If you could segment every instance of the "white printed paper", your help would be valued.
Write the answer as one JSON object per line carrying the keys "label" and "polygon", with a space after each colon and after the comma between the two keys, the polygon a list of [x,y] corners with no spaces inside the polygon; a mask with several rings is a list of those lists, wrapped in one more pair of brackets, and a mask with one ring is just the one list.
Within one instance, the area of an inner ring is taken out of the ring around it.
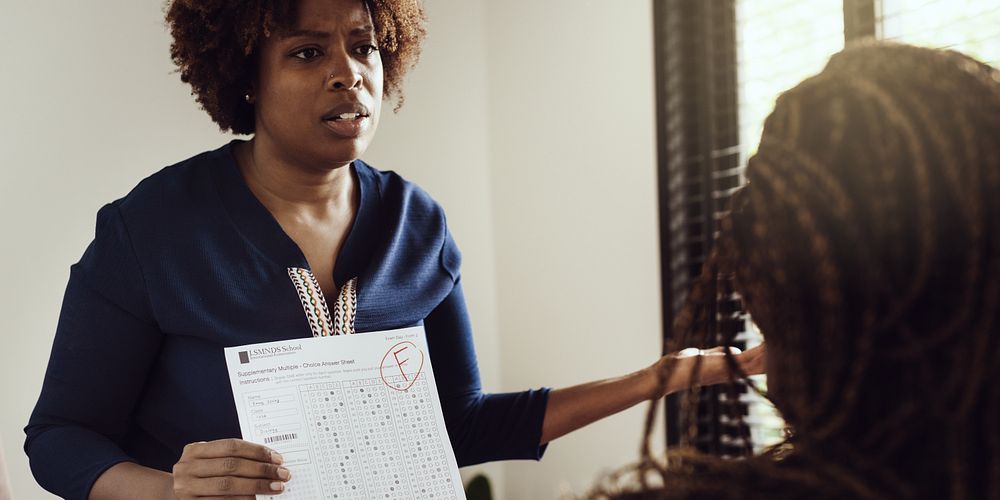
{"label": "white printed paper", "polygon": [[281,495],[258,495],[258,499],[465,499],[454,453],[449,443],[422,325],[406,329],[350,335],[298,339],[226,348],[225,355],[243,438],[280,452],[292,476]]}

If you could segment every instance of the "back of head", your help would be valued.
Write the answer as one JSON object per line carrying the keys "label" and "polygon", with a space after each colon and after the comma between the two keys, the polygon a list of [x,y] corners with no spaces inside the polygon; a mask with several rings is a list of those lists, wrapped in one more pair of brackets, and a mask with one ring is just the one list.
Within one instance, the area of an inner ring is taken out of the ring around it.
{"label": "back of head", "polygon": [[674,452],[666,468],[644,464],[629,471],[657,472],[658,487],[621,487],[621,480],[596,495],[602,498],[1000,498],[1000,349],[1000,72],[958,53],[896,44],[872,42],[853,46],[832,57],[825,70],[782,95],[766,123],[758,152],[746,168],[749,184],[734,197],[732,214],[724,222],[713,265],[731,277],[768,344],[768,392],[794,432],[788,446],[761,456],[734,462]]}
{"label": "back of head", "polygon": [[834,56],[823,71],[782,95],[766,123],[759,150],[747,167],[748,187],[739,195],[720,245],[720,266],[733,272],[751,314],[768,341],[770,394],[796,433],[796,455],[824,462],[842,464],[887,496],[1000,497],[1000,384],[990,383],[1000,372],[1000,171],[1000,73],[959,53],[886,43],[871,43],[852,47]]}

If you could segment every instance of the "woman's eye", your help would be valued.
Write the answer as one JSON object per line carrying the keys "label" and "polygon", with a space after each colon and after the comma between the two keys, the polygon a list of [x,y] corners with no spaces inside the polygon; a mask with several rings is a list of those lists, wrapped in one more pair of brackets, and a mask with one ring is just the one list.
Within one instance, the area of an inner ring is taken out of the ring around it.
{"label": "woman's eye", "polygon": [[372,44],[366,44],[357,48],[358,53],[364,56],[369,56],[378,51],[378,48]]}
{"label": "woman's eye", "polygon": [[319,50],[312,48],[305,48],[292,53],[293,57],[305,60],[309,60],[319,56]]}

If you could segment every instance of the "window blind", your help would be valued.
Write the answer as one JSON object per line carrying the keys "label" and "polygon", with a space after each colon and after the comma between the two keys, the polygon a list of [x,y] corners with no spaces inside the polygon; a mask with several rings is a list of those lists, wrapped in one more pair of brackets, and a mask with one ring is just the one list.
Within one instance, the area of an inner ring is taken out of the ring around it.
{"label": "window blind", "polygon": [[[660,211],[664,328],[665,346],[679,333],[672,330],[674,317],[684,305],[688,290],[700,276],[717,234],[720,216],[732,191],[740,185],[737,107],[735,22],[734,0],[661,0],[654,3]],[[708,453],[723,455],[746,454],[746,427],[727,420],[727,416],[745,412],[741,402],[727,401],[721,394],[735,394],[746,387],[705,387],[691,406],[694,411],[682,415],[677,397],[667,398],[667,444],[685,443]],[[714,345],[719,333],[727,328],[745,328],[738,311],[731,310],[737,302],[717,280],[711,284],[707,296],[719,299],[707,304],[706,343]]]}

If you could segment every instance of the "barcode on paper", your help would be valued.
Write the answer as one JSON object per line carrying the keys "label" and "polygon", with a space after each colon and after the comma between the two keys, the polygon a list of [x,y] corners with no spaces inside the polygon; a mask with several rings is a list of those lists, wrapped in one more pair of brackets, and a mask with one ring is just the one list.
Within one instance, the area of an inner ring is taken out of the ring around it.
{"label": "barcode on paper", "polygon": [[290,440],[297,439],[297,433],[288,433],[279,435],[271,436],[264,439],[264,444],[271,444],[276,442],[280,442]]}

